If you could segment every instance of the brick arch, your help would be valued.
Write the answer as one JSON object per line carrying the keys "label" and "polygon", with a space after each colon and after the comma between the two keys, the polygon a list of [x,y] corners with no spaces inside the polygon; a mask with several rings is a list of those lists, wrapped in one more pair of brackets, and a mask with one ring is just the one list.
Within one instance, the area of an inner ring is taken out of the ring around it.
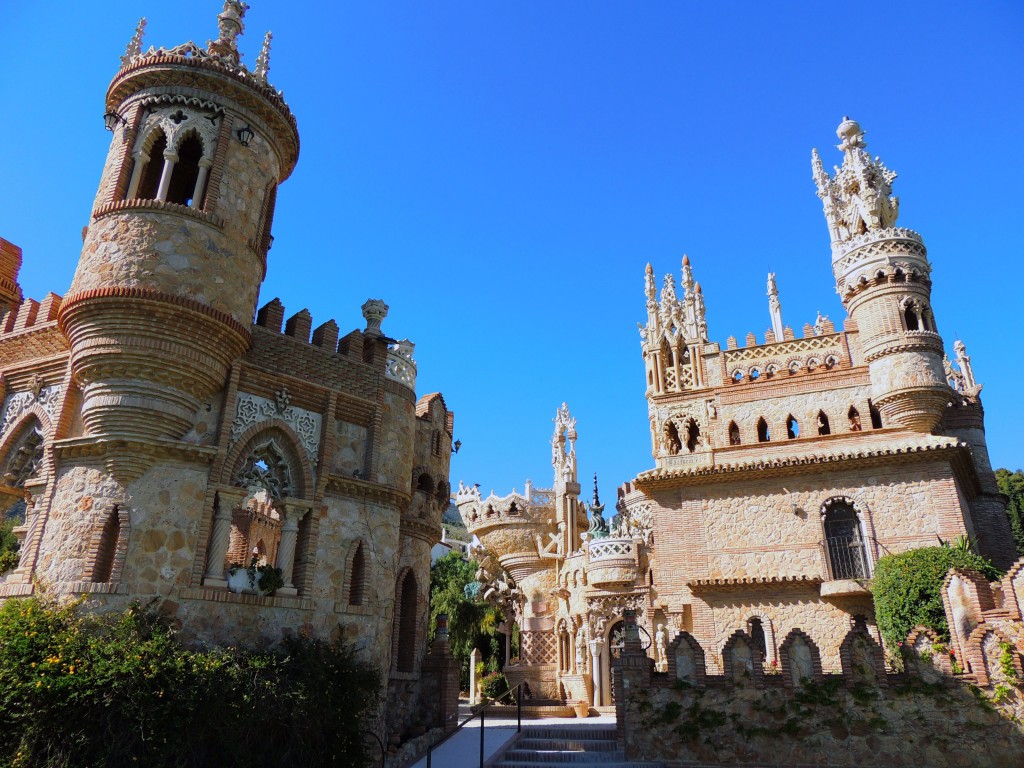
{"label": "brick arch", "polygon": [[86,556],[87,566],[82,580],[96,583],[107,583],[116,584],[120,581],[126,558],[131,529],[129,510],[125,504],[115,502],[108,510],[95,512],[89,546]]}
{"label": "brick arch", "polygon": [[[344,604],[348,606],[360,606],[365,605],[368,597],[367,586],[369,582],[368,573],[372,560],[366,540],[359,538],[352,542],[346,557],[344,574]],[[361,564],[357,558],[360,554],[362,558]]]}
{"label": "brick arch", "polygon": [[283,439],[281,447],[286,451],[289,467],[292,471],[293,497],[305,499],[312,499],[314,495],[314,477],[311,463],[298,435],[282,420],[274,418],[253,425],[240,435],[229,450],[219,480],[222,484],[232,486],[234,477],[245,454],[256,442],[277,431]]}
{"label": "brick arch", "polygon": [[848,632],[840,646],[840,657],[843,673],[846,678],[848,686],[853,687],[862,676],[858,675],[853,654],[854,645],[860,642],[866,642],[870,651],[874,675],[874,680],[881,688],[887,684],[884,654],[883,649],[866,630],[859,627],[855,627]]}
{"label": "brick arch", "polygon": [[963,661],[966,665],[966,670],[972,672],[979,687],[988,687],[992,682],[985,660],[983,645],[985,638],[991,633],[1000,643],[1008,643],[1011,647],[1011,656],[1014,669],[1018,679],[1024,678],[1024,669],[1021,658],[1021,648],[999,628],[985,623],[983,623],[974,629],[967,641]]}
{"label": "brick arch", "polygon": [[420,645],[420,595],[421,587],[414,571],[409,565],[399,571],[396,581],[392,641],[392,670],[401,673],[415,673],[417,650]]}
{"label": "brick arch", "polygon": [[[760,621],[765,638],[766,654],[762,660],[765,664],[777,659],[776,632],[775,624],[771,617],[763,613],[753,612],[747,615],[746,620],[748,629],[752,620],[756,619]],[[748,631],[748,634],[753,638],[753,633]]]}
{"label": "brick arch", "polygon": [[1003,607],[1009,611],[1010,617],[1020,620],[1024,617],[1024,557],[1015,562],[1007,572],[1002,580],[1002,584],[1004,599]]}
{"label": "brick arch", "polygon": [[959,658],[963,659],[966,653],[970,636],[978,625],[982,623],[984,612],[995,608],[995,601],[987,580],[978,570],[953,568],[946,574],[940,590],[949,628],[950,644]]}
{"label": "brick arch", "polygon": [[779,648],[780,665],[783,683],[787,688],[795,687],[794,672],[795,672],[790,651],[798,638],[804,642],[810,651],[812,667],[811,679],[820,680],[823,674],[820,651],[813,639],[805,632],[799,628],[793,628],[786,636]]}
{"label": "brick arch", "polygon": [[[826,542],[825,518],[830,507],[838,503],[848,504],[854,511],[859,521],[864,538],[864,551],[867,556],[867,571],[866,577],[870,578],[874,573],[874,568],[879,558],[877,540],[873,517],[869,505],[859,494],[855,493],[851,495],[832,495],[825,499],[819,507],[819,520],[821,528],[821,540]],[[823,564],[826,573],[831,573],[828,558],[827,545],[824,550],[824,556],[827,560]]]}
{"label": "brick arch", "polygon": [[763,660],[750,635],[744,629],[738,629],[727,639],[722,650],[723,671],[727,680],[735,680],[741,675],[742,670],[736,669],[734,665],[733,652],[734,648],[744,642],[750,650],[752,667],[750,671],[753,684],[757,687],[763,687]]}
{"label": "brick arch", "polygon": [[668,665],[669,680],[683,679],[678,668],[678,655],[680,647],[689,651],[693,658],[694,666],[692,677],[688,682],[697,687],[704,687],[706,683],[706,657],[705,652],[697,640],[690,633],[680,630],[669,644],[666,650]]}
{"label": "brick arch", "polygon": [[[9,460],[11,450],[22,438],[32,422],[37,421],[44,438],[44,446],[52,440],[53,423],[47,413],[37,401],[23,411],[7,431],[6,435],[0,443],[0,468],[5,468]],[[44,448],[42,463],[43,467],[43,476],[48,477],[53,475],[52,453]]]}
{"label": "brick arch", "polygon": [[905,668],[909,670],[917,670],[919,674],[922,669],[921,651],[928,651],[932,653],[931,666],[948,675],[952,675],[952,666],[947,653],[934,653],[934,646],[940,643],[938,634],[929,627],[922,625],[916,625],[908,634],[901,649],[904,660]]}

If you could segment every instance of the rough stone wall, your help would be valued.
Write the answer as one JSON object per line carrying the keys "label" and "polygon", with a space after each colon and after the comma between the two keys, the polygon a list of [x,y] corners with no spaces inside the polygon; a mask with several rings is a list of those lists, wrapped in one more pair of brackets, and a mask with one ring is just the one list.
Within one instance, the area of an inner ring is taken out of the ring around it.
{"label": "rough stone wall", "polygon": [[675,690],[671,687],[631,688],[626,699],[625,723],[621,723],[628,759],[674,761],[702,766],[748,764],[781,766],[928,766],[932,768],[1018,768],[1024,749],[1024,734],[1020,727],[981,705],[965,686],[955,683],[925,684],[910,678],[895,680],[887,689],[864,686],[849,690],[839,678],[794,691],[784,688],[777,676],[767,678],[764,689],[727,685]]}

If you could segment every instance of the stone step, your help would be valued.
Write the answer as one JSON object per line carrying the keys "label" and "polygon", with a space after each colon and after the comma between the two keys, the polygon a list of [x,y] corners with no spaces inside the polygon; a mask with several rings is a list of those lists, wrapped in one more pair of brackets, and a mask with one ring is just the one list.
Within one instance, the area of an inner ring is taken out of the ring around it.
{"label": "stone step", "polygon": [[615,727],[607,727],[590,728],[582,727],[568,727],[564,728],[541,726],[529,726],[523,728],[523,738],[533,738],[553,740],[577,740],[596,741],[600,740],[615,741],[617,737]]}
{"label": "stone step", "polygon": [[[509,761],[503,760],[495,764],[495,768],[551,768],[558,765],[573,766],[587,765],[587,763],[571,762],[550,762],[533,760],[521,761],[523,760]],[[622,761],[620,762],[609,762],[593,763],[601,768],[661,768],[662,764],[658,763]]]}
{"label": "stone step", "polygon": [[529,736],[520,739],[515,745],[517,749],[530,750],[540,750],[551,751],[555,750],[587,752],[608,751],[614,751],[618,748],[616,741],[608,739],[573,739],[539,738]]}
{"label": "stone step", "polygon": [[595,764],[605,765],[609,763],[620,762],[625,759],[624,755],[620,750],[598,751],[583,751],[567,749],[524,749],[517,746],[505,753],[503,760],[514,762],[530,761],[547,763],[584,764]]}

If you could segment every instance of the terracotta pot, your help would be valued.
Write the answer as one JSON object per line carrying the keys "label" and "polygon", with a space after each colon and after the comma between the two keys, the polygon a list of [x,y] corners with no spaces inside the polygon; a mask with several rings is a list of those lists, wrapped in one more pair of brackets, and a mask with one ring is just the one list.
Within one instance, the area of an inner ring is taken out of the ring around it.
{"label": "terracotta pot", "polygon": [[577,702],[574,706],[575,712],[577,717],[582,718],[589,717],[589,713],[590,707],[588,703],[582,702]]}

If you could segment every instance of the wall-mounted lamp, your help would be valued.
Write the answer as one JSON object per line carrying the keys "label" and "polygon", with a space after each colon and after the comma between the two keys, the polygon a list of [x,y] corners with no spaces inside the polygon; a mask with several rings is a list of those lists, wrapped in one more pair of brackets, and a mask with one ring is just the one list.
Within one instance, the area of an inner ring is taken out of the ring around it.
{"label": "wall-mounted lamp", "polygon": [[456,440],[452,445],[451,453],[457,454],[461,447],[462,443],[460,440]]}
{"label": "wall-mounted lamp", "polygon": [[236,132],[237,137],[242,145],[248,147],[255,134],[254,132],[248,124],[246,124],[238,129]]}
{"label": "wall-mounted lamp", "polygon": [[105,129],[112,132],[116,130],[119,124],[122,125],[127,125],[127,120],[115,111],[108,111],[103,116]]}

